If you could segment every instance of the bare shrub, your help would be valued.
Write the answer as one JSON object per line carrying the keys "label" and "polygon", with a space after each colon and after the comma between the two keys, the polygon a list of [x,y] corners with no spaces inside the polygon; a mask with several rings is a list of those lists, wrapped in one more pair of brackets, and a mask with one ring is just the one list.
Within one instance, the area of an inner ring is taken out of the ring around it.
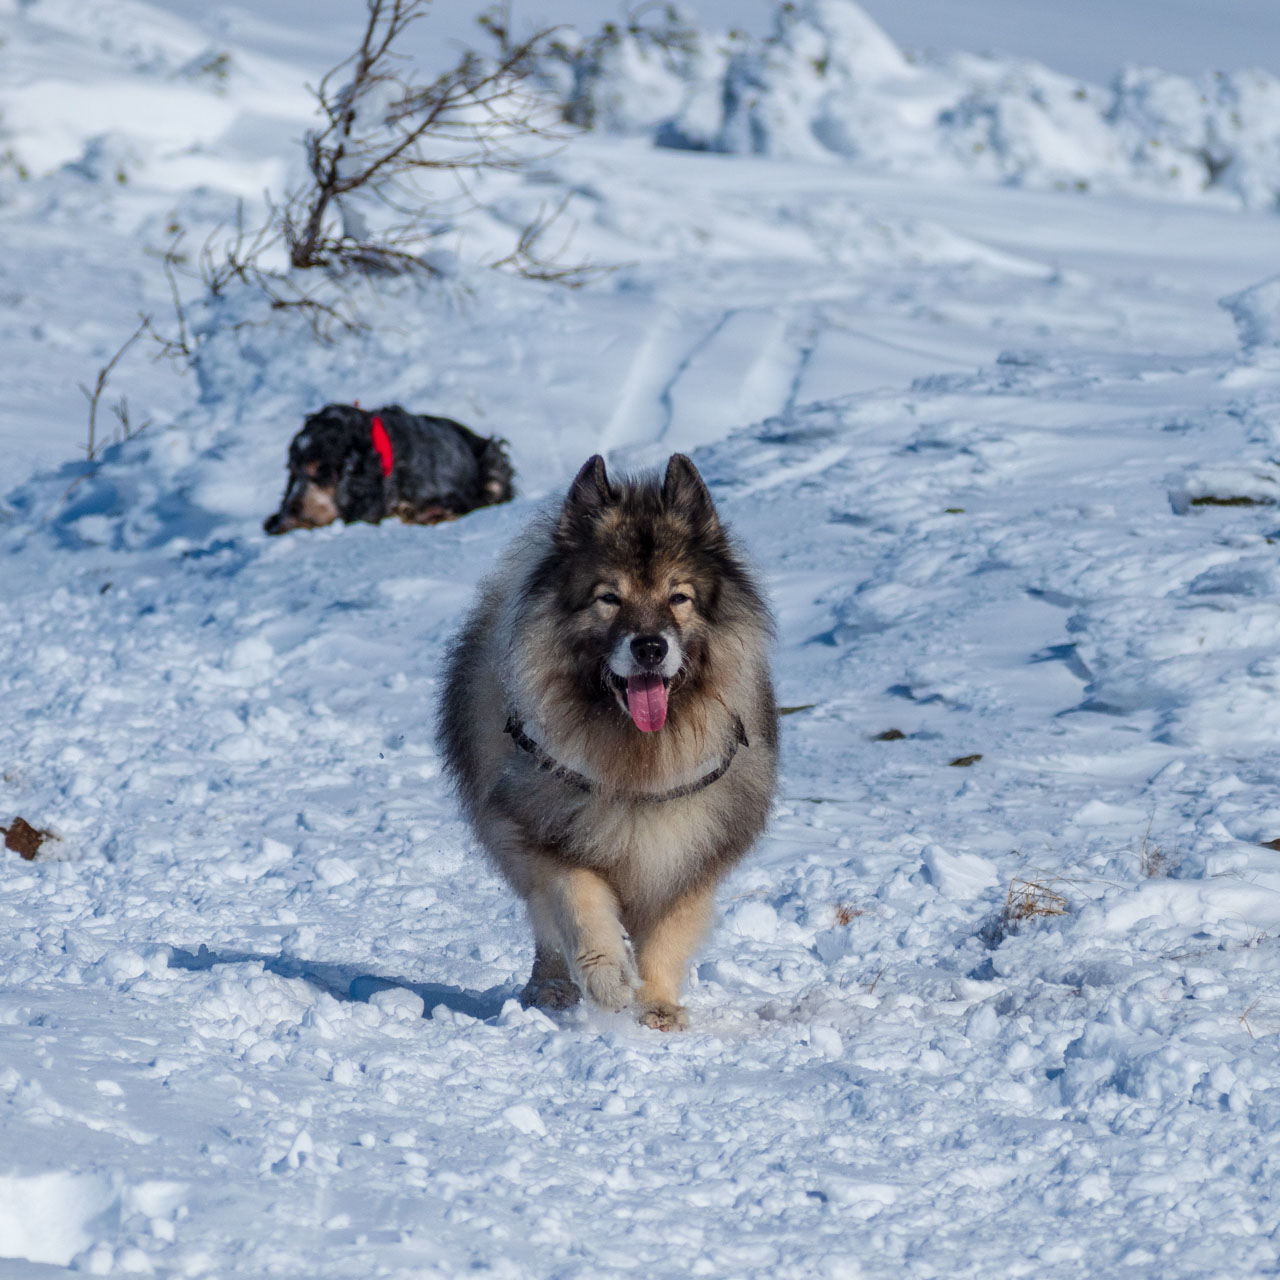
{"label": "bare shrub", "polygon": [[[236,281],[254,286],[268,298],[272,311],[298,311],[307,316],[318,338],[363,328],[352,300],[327,286],[345,275],[440,274],[426,252],[452,218],[479,208],[467,181],[485,171],[516,171],[532,162],[528,139],[554,144],[568,136],[557,131],[556,107],[533,90],[531,74],[557,28],[546,28],[521,41],[513,38],[505,9],[483,14],[479,23],[497,47],[493,57],[465,48],[453,66],[429,80],[418,79],[412,61],[398,50],[406,30],[427,16],[432,0],[366,0],[366,21],[358,50],[325,74],[313,91],[322,123],[304,137],[308,179],[276,202],[269,199],[266,219],[255,230],[247,227],[241,205],[230,235],[219,227],[200,254],[200,273],[208,296],[217,297]],[[569,234],[562,223],[569,197],[554,207],[540,206],[508,254],[488,264],[533,279],[575,287],[612,268],[563,262]],[[292,270],[282,272],[267,265],[281,255]],[[442,193],[437,180],[441,174],[454,180]]]}
{"label": "bare shrub", "polygon": [[[349,268],[366,272],[431,270],[420,254],[435,233],[429,213],[433,201],[419,180],[442,172],[462,179],[481,170],[516,169],[525,159],[516,144],[530,137],[551,138],[552,109],[526,85],[533,61],[552,33],[550,29],[513,42],[506,22],[490,14],[484,25],[497,42],[497,55],[489,59],[468,48],[454,65],[429,81],[418,81],[411,64],[396,49],[406,30],[426,15],[431,0],[366,0],[367,20],[359,49],[324,76],[314,91],[323,124],[304,138],[310,181],[287,196],[277,213],[290,264],[296,268]],[[390,216],[389,224],[372,231],[354,198]]]}
{"label": "bare shrub", "polygon": [[[221,298],[233,283],[253,286],[267,299],[273,312],[294,311],[306,317],[315,336],[329,342],[339,332],[359,332],[367,327],[360,319],[350,298],[339,295],[322,296],[327,276],[309,277],[296,273],[284,274],[263,267],[264,256],[279,244],[282,236],[274,214],[254,231],[246,227],[242,201],[238,206],[233,232],[227,236],[220,227],[206,241],[199,255],[199,272],[207,297]],[[185,331],[180,300],[175,289],[175,309],[178,313],[181,331]],[[170,349],[182,352],[183,347],[171,342]]]}

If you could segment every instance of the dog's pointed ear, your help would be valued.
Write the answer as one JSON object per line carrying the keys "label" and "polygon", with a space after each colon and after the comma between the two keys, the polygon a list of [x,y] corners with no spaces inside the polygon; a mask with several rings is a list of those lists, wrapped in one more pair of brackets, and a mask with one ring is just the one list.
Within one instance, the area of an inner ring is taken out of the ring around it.
{"label": "dog's pointed ear", "polygon": [[563,506],[559,525],[561,532],[566,533],[588,521],[603,508],[615,500],[617,495],[609,481],[602,455],[594,455],[583,465],[570,487]]}
{"label": "dog's pointed ear", "polygon": [[684,454],[673,454],[669,460],[662,488],[662,503],[668,510],[677,511],[686,516],[695,527],[709,531],[719,528],[718,514],[706,485],[693,462]]}

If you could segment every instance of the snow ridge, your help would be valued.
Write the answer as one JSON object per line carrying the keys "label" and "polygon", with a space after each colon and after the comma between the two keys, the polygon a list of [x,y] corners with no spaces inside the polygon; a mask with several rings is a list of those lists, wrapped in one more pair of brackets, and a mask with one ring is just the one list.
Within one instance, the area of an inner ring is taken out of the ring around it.
{"label": "snow ridge", "polygon": [[908,58],[853,0],[809,0],[780,7],[772,35],[761,41],[703,32],[677,12],[664,21],[617,31],[604,43],[563,42],[558,56],[568,73],[548,65],[544,74],[562,95],[569,119],[605,131],[651,138],[659,147],[856,162],[891,172],[962,176],[1059,189],[1159,192],[1171,197],[1229,199],[1254,208],[1274,208],[1280,193],[1280,78],[1261,70],[1187,77],[1135,65],[1121,69],[1107,88],[1059,74],[1036,62],[960,54],[938,61]]}

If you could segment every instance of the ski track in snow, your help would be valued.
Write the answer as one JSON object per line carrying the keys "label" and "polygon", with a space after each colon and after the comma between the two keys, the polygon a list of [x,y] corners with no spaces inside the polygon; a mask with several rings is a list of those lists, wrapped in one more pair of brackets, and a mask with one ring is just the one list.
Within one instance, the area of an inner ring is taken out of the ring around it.
{"label": "ski track in snow", "polygon": [[[1273,285],[1240,294],[1280,252],[1280,220],[1243,211],[889,178],[826,165],[680,154],[585,137],[538,171],[488,179],[455,276],[439,287],[386,283],[370,331],[327,346],[247,292],[190,312],[205,339],[196,379],[176,380],[136,352],[118,383],[155,424],[93,465],[74,461],[83,412],[65,392],[168,287],[141,255],[170,216],[197,229],[229,205],[216,174],[264,161],[296,107],[232,79],[245,121],[211,149],[208,186],[186,190],[137,136],[114,140],[134,179],[61,168],[5,188],[0,222],[33,256],[4,262],[0,432],[20,458],[0,510],[0,823],[18,814],[59,834],[32,863],[0,850],[0,1276],[22,1280],[76,1272],[205,1277],[724,1277],[1253,1276],[1277,1271],[1280,1092],[1280,853],[1279,659],[1280,315]],[[587,1008],[551,1017],[516,1005],[532,949],[515,903],[470,847],[431,742],[439,663],[475,583],[535,509],[595,449],[623,468],[652,465],[688,449],[765,575],[776,610],[784,747],[782,789],[768,836],[728,881],[688,994],[693,1030],[668,1037]],[[523,496],[445,527],[356,526],[267,539],[258,526],[278,498],[287,441],[308,409],[350,397],[440,411],[511,439]],[[70,0],[44,26],[0,9],[17,66],[74,56],[105,84],[163,92],[174,60],[202,47],[198,31],[135,5],[136,41],[94,28],[81,40]],[[576,293],[481,272],[514,207],[539,207],[550,184],[567,194],[585,256],[628,265]],[[76,278],[110,296],[90,315]],[[1020,899],[1045,910],[1010,921]]]}

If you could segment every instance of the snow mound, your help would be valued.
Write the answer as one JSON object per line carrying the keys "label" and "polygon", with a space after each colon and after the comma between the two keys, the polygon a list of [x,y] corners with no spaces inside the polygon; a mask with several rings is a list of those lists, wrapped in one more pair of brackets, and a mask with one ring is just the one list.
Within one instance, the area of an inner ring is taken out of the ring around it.
{"label": "snow mound", "polygon": [[1250,464],[1239,462],[1208,464],[1191,468],[1174,479],[1169,488],[1170,503],[1175,514],[1186,515],[1194,508],[1265,506],[1273,506],[1280,502],[1280,469],[1272,462],[1260,459]]}
{"label": "snow mound", "polygon": [[[142,172],[150,186],[173,193],[204,184],[256,201],[266,184],[277,188],[287,170],[280,157],[312,114],[313,103],[298,72],[278,61],[223,44],[210,44],[208,35],[194,25],[138,0],[103,7],[83,0],[50,0],[36,5],[0,6],[0,35],[6,46],[6,65],[0,69],[0,113],[6,137],[0,169],[7,163],[27,176],[47,174],[64,167],[90,181],[123,185]],[[249,164],[230,163],[229,150],[240,150]]]}
{"label": "snow mound", "polygon": [[119,1191],[105,1175],[51,1172],[30,1176],[0,1176],[0,1257],[66,1266],[110,1226],[110,1219],[119,1215]]}
{"label": "snow mound", "polygon": [[855,161],[898,172],[969,173],[990,179],[1042,187],[1153,190],[1188,199],[1212,191],[1250,207],[1271,208],[1280,192],[1280,79],[1261,70],[1187,77],[1141,67],[1125,67],[1106,88],[1059,74],[1034,61],[958,54],[942,60],[910,59],[853,0],[809,0],[780,7],[771,36],[755,42],[739,34],[709,36],[677,12],[658,23],[614,30],[604,39],[562,42],[544,73],[549,85],[563,97],[567,118],[592,129],[650,137],[659,146],[730,153]]}
{"label": "snow mound", "polygon": [[1245,353],[1250,354],[1264,348],[1280,347],[1280,276],[1272,276],[1253,286],[1223,298],[1220,303],[1230,314],[1236,325],[1240,341]]}

